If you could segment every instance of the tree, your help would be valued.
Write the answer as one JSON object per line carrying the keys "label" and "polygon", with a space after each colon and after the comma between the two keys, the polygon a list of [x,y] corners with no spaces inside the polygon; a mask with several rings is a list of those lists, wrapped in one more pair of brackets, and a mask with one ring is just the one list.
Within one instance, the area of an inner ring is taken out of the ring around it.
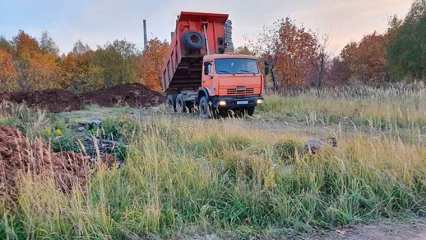
{"label": "tree", "polygon": [[104,48],[100,48],[94,52],[94,64],[102,68],[103,70],[103,78],[105,87],[110,87],[121,84],[132,83],[136,82],[136,62],[137,51],[135,45],[127,42],[123,40],[121,41],[117,40],[110,44],[107,44]]}
{"label": "tree", "polygon": [[42,35],[40,42],[40,49],[45,53],[51,54],[53,55],[57,55],[59,54],[59,50],[56,44],[53,40],[48,34],[47,32],[43,32]]}
{"label": "tree", "polygon": [[170,50],[168,42],[163,42],[156,38],[149,41],[147,47],[144,51],[141,57],[137,58],[137,77],[143,84],[149,88],[157,91],[161,91],[161,72],[163,68],[165,63],[165,59]]}
{"label": "tree", "polygon": [[16,90],[16,70],[13,61],[12,55],[4,49],[0,49],[0,92],[11,91]]}
{"label": "tree", "polygon": [[386,66],[386,55],[387,37],[384,35],[375,33],[364,36],[362,40],[358,43],[353,42],[345,46],[340,56],[345,64],[349,67],[352,77],[366,83],[381,82],[385,80],[387,75]]}
{"label": "tree", "polygon": [[12,43],[8,41],[8,40],[3,37],[0,36],[0,49],[4,50],[10,53],[13,53],[14,51],[14,49]]}
{"label": "tree", "polygon": [[340,85],[347,84],[351,76],[351,71],[347,63],[342,60],[341,57],[335,57],[331,62],[329,68],[326,70],[325,77],[326,84],[331,85]]}
{"label": "tree", "polygon": [[77,54],[83,54],[87,52],[91,51],[91,49],[88,45],[83,43],[83,42],[79,40],[75,43],[73,48],[72,53]]}
{"label": "tree", "polygon": [[57,56],[43,52],[37,40],[21,30],[18,35],[14,38],[13,43],[16,50],[14,58],[16,73],[17,71],[17,84],[22,91],[28,91],[58,88],[58,80],[60,76],[60,69],[58,65]]}
{"label": "tree", "polygon": [[64,80],[62,84],[62,88],[71,89],[73,92],[82,93],[99,89],[103,87],[104,85],[103,73],[104,69],[100,66],[96,65],[94,60],[95,56],[95,52],[91,50],[87,44],[83,44],[80,40],[74,46],[73,51],[67,54],[62,61],[63,77]]}
{"label": "tree", "polygon": [[409,76],[413,79],[423,79],[426,75],[426,0],[416,0],[413,4],[409,13],[400,27],[397,33],[393,39],[391,39],[389,46],[387,49],[387,58],[392,72],[395,78],[400,79]]}
{"label": "tree", "polygon": [[81,54],[77,54],[73,52],[69,53],[64,59],[62,65],[64,83],[63,81],[62,87],[70,90],[77,93],[82,93],[99,89],[104,86],[103,77],[103,73],[104,69],[102,67],[98,66],[93,63],[94,53],[93,51],[89,51]]}
{"label": "tree", "polygon": [[405,22],[410,24],[414,24],[422,19],[426,16],[426,0],[415,0],[412,5],[409,12],[406,17]]}
{"label": "tree", "polygon": [[266,47],[259,47],[265,59],[271,59],[280,88],[311,85],[314,79],[315,72],[318,72],[318,66],[320,59],[320,45],[317,37],[313,32],[302,27],[297,26],[289,17],[276,22],[270,30],[266,30],[258,45],[264,46]]}

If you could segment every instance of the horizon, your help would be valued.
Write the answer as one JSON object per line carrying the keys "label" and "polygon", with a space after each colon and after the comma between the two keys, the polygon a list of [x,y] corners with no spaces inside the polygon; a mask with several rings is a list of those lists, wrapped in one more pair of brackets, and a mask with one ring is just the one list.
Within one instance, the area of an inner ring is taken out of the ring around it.
{"label": "horizon", "polygon": [[[233,24],[233,39],[236,47],[243,46],[251,41],[255,41],[264,29],[280,18],[290,17],[295,20],[297,25],[302,25],[316,33],[321,38],[328,37],[327,50],[331,55],[338,55],[342,48],[350,42],[359,41],[364,36],[374,32],[383,33],[386,29],[390,18],[396,14],[401,19],[408,11],[412,2],[407,0],[381,0],[372,2],[365,0],[345,2],[330,0],[311,1],[305,0],[295,3],[288,1],[270,0],[260,5],[254,0],[245,1],[243,6],[239,0],[228,4],[223,0],[205,3],[200,3],[193,0],[179,1],[168,0],[164,2],[165,7],[159,7],[150,2],[141,2],[134,0],[125,0],[120,3],[110,0],[96,0],[89,2],[78,0],[73,2],[65,1],[44,0],[35,3],[28,0],[18,0],[13,3],[0,0],[0,8],[5,9],[5,14],[0,15],[0,35],[10,40],[21,30],[40,40],[42,32],[48,32],[55,42],[62,53],[66,53],[71,50],[75,42],[80,41],[87,44],[93,49],[115,40],[125,40],[135,44],[138,49],[143,48],[143,37],[142,20],[146,18],[148,26],[148,39],[156,38],[170,42],[170,33],[175,29],[175,20],[180,11],[212,12],[229,14]],[[254,16],[250,13],[255,11],[260,14]],[[352,14],[353,17],[346,17]]]}

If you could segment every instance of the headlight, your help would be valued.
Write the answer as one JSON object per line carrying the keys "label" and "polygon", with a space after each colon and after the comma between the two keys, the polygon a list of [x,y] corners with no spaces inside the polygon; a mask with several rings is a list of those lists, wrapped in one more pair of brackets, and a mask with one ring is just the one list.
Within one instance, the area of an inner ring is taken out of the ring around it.
{"label": "headlight", "polygon": [[263,104],[264,102],[264,100],[262,99],[258,99],[257,102],[257,104]]}
{"label": "headlight", "polygon": [[219,102],[219,106],[223,106],[222,107],[227,105],[226,101],[222,100],[220,101]]}

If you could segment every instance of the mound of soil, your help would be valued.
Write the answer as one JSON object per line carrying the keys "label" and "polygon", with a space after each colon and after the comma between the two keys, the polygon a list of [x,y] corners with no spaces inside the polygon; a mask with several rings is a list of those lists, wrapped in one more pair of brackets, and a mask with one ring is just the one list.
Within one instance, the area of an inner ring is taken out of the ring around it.
{"label": "mound of soil", "polygon": [[62,153],[56,154],[51,152],[49,148],[40,140],[30,143],[28,139],[18,130],[12,127],[0,127],[0,197],[12,201],[16,199],[17,193],[16,184],[20,173],[28,173],[34,176],[52,176],[59,189],[65,192],[69,192],[75,186],[85,186],[89,174],[90,162],[90,157],[75,153]]}
{"label": "mound of soil", "polygon": [[4,99],[16,103],[26,103],[29,107],[40,108],[46,110],[50,112],[60,112],[69,111],[80,110],[82,106],[80,98],[71,92],[63,90],[48,90],[44,91],[38,91],[25,93],[23,92],[9,94],[8,98]]}
{"label": "mound of soil", "polygon": [[83,102],[85,104],[96,104],[100,106],[110,107],[120,105],[125,105],[133,107],[147,107],[156,106],[160,104],[165,100],[164,96],[157,92],[151,90],[140,84],[127,84],[125,85],[121,85],[110,88],[88,93],[82,96]]}
{"label": "mound of soil", "polygon": [[16,93],[0,93],[0,103],[3,101],[8,101],[18,103],[25,103],[29,106],[35,108],[40,108],[52,112],[62,112],[73,111],[82,109],[83,105],[94,104],[105,107],[121,106],[142,107],[149,107],[156,106],[164,102],[165,99],[163,95],[147,88],[141,84],[128,84],[122,85],[87,93],[81,96],[76,95],[71,92],[64,90],[51,90],[30,92],[26,93],[22,92]]}

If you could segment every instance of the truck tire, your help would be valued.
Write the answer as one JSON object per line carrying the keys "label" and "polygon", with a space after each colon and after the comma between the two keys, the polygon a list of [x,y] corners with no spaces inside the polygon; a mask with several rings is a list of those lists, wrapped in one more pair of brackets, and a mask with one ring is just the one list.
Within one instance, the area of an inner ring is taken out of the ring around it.
{"label": "truck tire", "polygon": [[208,119],[212,117],[211,107],[210,107],[209,103],[208,98],[207,96],[203,96],[200,100],[199,107],[199,113],[200,117],[204,119]]}
{"label": "truck tire", "polygon": [[183,39],[183,43],[186,49],[193,50],[198,50],[202,49],[205,45],[205,41],[204,37],[201,33],[197,32],[188,32],[184,34]]}
{"label": "truck tire", "polygon": [[251,107],[247,109],[247,113],[249,116],[253,116],[255,111],[255,107]]}
{"label": "truck tire", "polygon": [[178,94],[176,98],[176,111],[179,113],[185,113],[187,109],[186,106],[183,95],[182,94]]}
{"label": "truck tire", "polygon": [[176,95],[167,95],[167,108],[168,108],[170,112],[176,112]]}

